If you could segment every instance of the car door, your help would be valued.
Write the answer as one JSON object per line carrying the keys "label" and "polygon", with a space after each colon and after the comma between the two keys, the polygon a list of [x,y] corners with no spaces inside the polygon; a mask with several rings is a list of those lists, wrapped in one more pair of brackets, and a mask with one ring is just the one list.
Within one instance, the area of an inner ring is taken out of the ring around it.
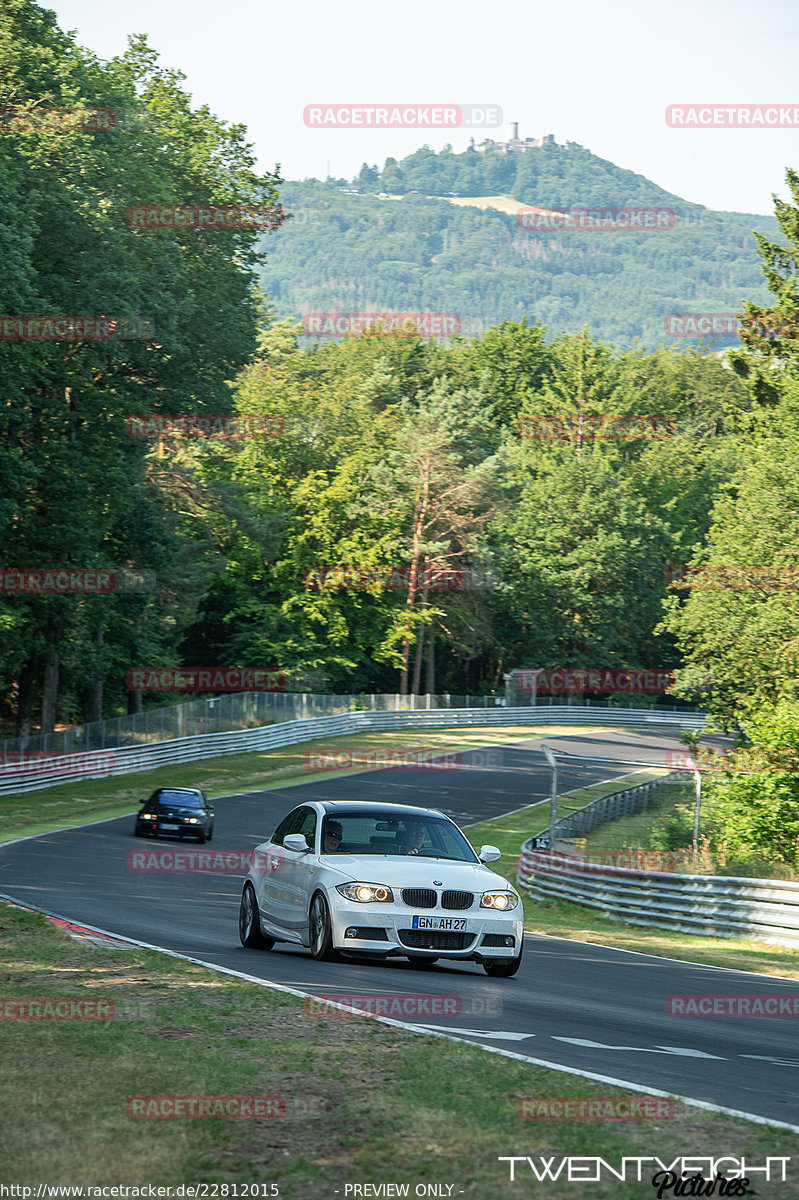
{"label": "car door", "polygon": [[315,844],[317,825],[317,812],[309,806],[304,806],[298,810],[298,821],[291,831],[305,836],[308,847],[308,853],[283,851],[283,862],[280,874],[284,875],[282,886],[287,908],[284,927],[303,938],[307,934],[308,922],[308,910],[318,859],[315,853]]}
{"label": "car door", "polygon": [[[285,862],[285,852],[282,847],[284,837],[297,830],[302,818],[302,809],[298,808],[290,812],[278,826],[265,848],[266,856],[262,854],[263,868],[260,877],[260,893],[258,899],[262,915],[269,924],[286,929],[291,910],[288,893],[286,889]],[[272,847],[278,848],[272,853]]]}
{"label": "car door", "polygon": [[203,814],[205,822],[204,827],[206,838],[210,838],[213,830],[214,816],[214,810],[205,793],[202,790],[200,793],[202,800],[204,810]]}

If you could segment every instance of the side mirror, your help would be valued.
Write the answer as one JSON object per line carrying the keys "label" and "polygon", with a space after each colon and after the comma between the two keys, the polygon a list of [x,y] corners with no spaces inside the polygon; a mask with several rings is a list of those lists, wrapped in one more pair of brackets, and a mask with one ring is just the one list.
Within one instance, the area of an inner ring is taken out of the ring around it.
{"label": "side mirror", "polygon": [[501,857],[501,851],[496,846],[490,845],[483,845],[479,852],[479,860],[485,864],[498,861]]}
{"label": "side mirror", "polygon": [[291,852],[302,853],[308,853],[308,847],[305,835],[297,833],[286,835],[283,842],[283,848]]}
{"label": "side mirror", "polygon": [[208,804],[206,810],[210,815],[214,815],[214,810],[212,806]]}

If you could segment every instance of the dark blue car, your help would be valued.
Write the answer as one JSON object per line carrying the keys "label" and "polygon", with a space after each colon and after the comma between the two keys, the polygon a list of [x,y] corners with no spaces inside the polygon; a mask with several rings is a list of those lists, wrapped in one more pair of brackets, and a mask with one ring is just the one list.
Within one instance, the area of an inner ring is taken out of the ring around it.
{"label": "dark blue car", "polygon": [[214,812],[203,792],[195,789],[179,788],[158,788],[148,800],[142,801],[142,808],[136,818],[134,836],[194,838],[203,843],[213,836]]}

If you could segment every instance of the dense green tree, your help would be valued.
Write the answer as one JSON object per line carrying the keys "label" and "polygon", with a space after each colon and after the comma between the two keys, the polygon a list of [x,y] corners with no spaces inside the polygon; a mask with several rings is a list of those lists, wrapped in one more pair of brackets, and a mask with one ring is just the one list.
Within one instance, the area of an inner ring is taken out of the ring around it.
{"label": "dense green tree", "polygon": [[[255,349],[257,230],[151,230],[131,228],[125,214],[132,204],[267,203],[276,200],[276,177],[257,177],[241,127],[225,128],[206,110],[192,112],[178,74],[161,70],[141,38],[121,58],[103,65],[57,28],[54,14],[27,0],[9,0],[0,11],[0,79],[15,116],[0,131],[0,176],[16,226],[3,298],[6,314],[93,316],[147,321],[149,333],[130,339],[2,342],[0,364],[6,401],[2,414],[10,475],[2,517],[2,561],[7,567],[164,568],[157,598],[51,596],[6,598],[0,619],[4,669],[15,682],[18,728],[24,733],[36,708],[45,731],[53,727],[60,700],[63,714],[96,716],[106,675],[120,698],[120,678],[107,644],[109,629],[123,636],[129,666],[145,651],[158,654],[174,641],[174,623],[160,611],[173,583],[168,574],[180,557],[168,515],[169,503],[157,487],[148,486],[144,447],[124,435],[126,416],[153,410],[170,412],[229,409],[228,379]],[[109,129],[57,128],[33,119],[44,110],[110,109],[116,117]],[[68,686],[60,675],[62,648],[69,642],[72,667]]]}
{"label": "dense green tree", "polygon": [[714,503],[707,541],[691,559],[686,587],[675,590],[663,627],[675,634],[686,666],[691,669],[685,681],[688,687],[698,673],[713,680],[710,711],[727,721],[753,714],[783,698],[795,699],[799,688],[799,565],[796,548],[799,543],[799,386],[787,384],[783,401],[774,413],[773,432],[764,435],[747,451],[745,463]]}

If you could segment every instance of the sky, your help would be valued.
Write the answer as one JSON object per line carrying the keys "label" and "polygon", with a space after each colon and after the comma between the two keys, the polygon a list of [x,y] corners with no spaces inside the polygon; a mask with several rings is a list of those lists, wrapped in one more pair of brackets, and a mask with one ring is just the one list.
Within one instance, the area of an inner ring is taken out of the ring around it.
{"label": "sky", "polygon": [[[206,104],[219,119],[246,124],[262,170],[272,170],[279,162],[283,179],[353,177],[364,163],[383,165],[386,157],[401,158],[424,144],[465,150],[471,137],[505,139],[509,121],[518,122],[521,137],[554,134],[556,142],[576,141],[600,157],[645,176],[684,199],[712,209],[764,214],[773,212],[773,193],[786,200],[785,167],[799,168],[799,7],[790,0],[726,0],[671,0],[666,5],[638,0],[506,0],[502,4],[465,0],[349,0],[345,5],[318,0],[273,5],[261,0],[136,0],[131,5],[98,0],[49,0],[62,28],[77,31],[77,41],[104,59],[124,52],[128,35],[144,33],[166,67],[182,70],[195,105]],[[488,105],[502,110],[502,126],[470,129],[379,129],[309,128],[302,119],[306,105]],[[665,119],[669,105],[780,106],[796,116],[796,128],[672,128]]]}

